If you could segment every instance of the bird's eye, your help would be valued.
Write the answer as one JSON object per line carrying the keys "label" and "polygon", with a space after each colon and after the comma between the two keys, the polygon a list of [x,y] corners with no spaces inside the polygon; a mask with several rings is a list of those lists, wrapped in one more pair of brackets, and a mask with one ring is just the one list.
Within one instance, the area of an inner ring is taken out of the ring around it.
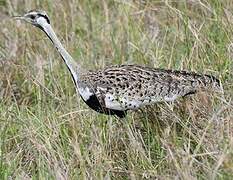
{"label": "bird's eye", "polygon": [[29,16],[33,21],[36,17],[36,15],[31,15]]}

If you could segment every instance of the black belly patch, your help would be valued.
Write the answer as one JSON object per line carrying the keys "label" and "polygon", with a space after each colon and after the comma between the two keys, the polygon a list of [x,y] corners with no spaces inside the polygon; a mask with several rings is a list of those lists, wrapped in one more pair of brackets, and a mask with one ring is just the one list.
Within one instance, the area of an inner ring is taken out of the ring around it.
{"label": "black belly patch", "polygon": [[124,118],[126,116],[127,112],[128,111],[125,111],[115,110],[103,107],[100,103],[98,99],[95,95],[91,95],[89,99],[85,101],[84,99],[84,101],[89,107],[98,112],[101,113],[108,115],[115,115],[119,117],[120,118]]}

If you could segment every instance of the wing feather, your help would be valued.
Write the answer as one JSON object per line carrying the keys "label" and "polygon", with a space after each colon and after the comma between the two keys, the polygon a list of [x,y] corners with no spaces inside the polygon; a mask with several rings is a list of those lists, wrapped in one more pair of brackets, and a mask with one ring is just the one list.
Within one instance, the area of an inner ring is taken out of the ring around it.
{"label": "wing feather", "polygon": [[157,69],[145,67],[128,65],[123,65],[119,66],[108,67],[103,70],[95,72],[90,72],[83,77],[83,81],[88,84],[92,87],[93,91],[98,98],[106,108],[117,110],[121,110],[136,109],[142,106],[160,101],[173,101],[179,97],[194,93],[201,88],[209,88],[212,84],[217,83],[218,86],[219,81],[212,76],[204,75],[200,75],[192,72],[180,71]]}

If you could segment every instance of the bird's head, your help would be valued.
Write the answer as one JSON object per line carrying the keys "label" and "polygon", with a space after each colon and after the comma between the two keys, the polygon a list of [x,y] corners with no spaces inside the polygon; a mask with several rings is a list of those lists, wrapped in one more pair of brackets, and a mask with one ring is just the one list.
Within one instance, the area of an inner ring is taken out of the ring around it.
{"label": "bird's head", "polygon": [[43,29],[43,26],[47,24],[50,24],[50,21],[48,16],[45,11],[39,10],[32,10],[28,12],[21,16],[15,16],[14,18],[16,19],[23,20],[35,26]]}

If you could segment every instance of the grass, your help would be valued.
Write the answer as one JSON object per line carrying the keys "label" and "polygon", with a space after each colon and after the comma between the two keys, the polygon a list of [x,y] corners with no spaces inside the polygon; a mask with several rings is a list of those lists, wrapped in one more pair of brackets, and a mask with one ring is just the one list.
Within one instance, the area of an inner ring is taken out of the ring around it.
{"label": "grass", "polygon": [[[216,0],[196,1],[127,1],[118,0],[62,1],[23,0],[18,1],[0,0],[0,103],[0,179],[141,179],[231,179],[233,172],[233,76],[232,72],[233,66],[233,4],[230,0],[220,1]],[[215,75],[220,78],[224,88],[224,95],[213,93],[204,93],[181,99],[171,104],[160,104],[153,106],[146,107],[139,111],[129,113],[126,119],[121,120],[96,113],[88,108],[76,94],[70,75],[58,54],[44,34],[30,25],[14,21],[9,17],[35,8],[47,10],[55,30],[65,46],[77,61],[88,69],[97,69],[113,64],[139,64],[148,66],[165,68],[182,69]]]}

